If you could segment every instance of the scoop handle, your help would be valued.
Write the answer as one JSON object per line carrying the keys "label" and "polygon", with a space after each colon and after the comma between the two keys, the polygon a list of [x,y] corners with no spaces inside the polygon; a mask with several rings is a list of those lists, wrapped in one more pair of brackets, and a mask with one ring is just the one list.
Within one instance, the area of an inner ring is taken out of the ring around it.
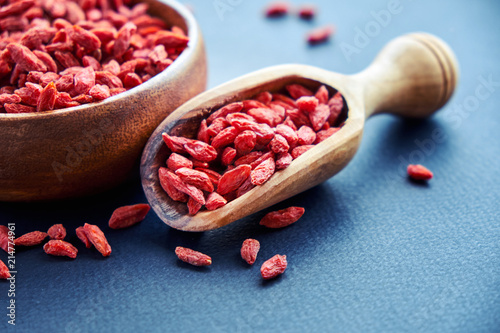
{"label": "scoop handle", "polygon": [[442,107],[452,96],[458,81],[459,72],[457,60],[453,52],[445,42],[435,36],[425,33],[414,33],[399,37],[390,42],[379,54],[370,66],[365,70],[357,74],[353,78],[362,84],[364,90],[365,110],[366,117],[379,113],[390,113],[406,117],[417,118],[423,118],[429,116]]}

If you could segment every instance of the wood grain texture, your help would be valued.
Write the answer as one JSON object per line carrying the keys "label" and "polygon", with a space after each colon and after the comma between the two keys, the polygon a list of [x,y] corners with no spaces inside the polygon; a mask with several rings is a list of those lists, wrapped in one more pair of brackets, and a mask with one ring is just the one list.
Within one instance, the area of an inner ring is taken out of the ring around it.
{"label": "wood grain texture", "polygon": [[170,67],[143,84],[123,93],[100,102],[77,107],[36,114],[0,114],[0,141],[2,145],[0,152],[0,201],[26,201],[58,199],[91,194],[115,186],[137,172],[138,162],[142,150],[150,135],[162,120],[180,105],[206,89],[207,74],[205,50],[200,29],[190,12],[175,1],[167,0],[156,1],[146,0],[150,7],[151,12],[156,13],[170,25],[177,25],[187,31],[190,38],[189,45],[179,57]]}
{"label": "wood grain texture", "polygon": [[[270,67],[241,77],[199,95],[179,108],[160,124],[151,137],[144,151],[141,163],[141,176],[146,197],[157,214],[163,221],[174,228],[189,231],[203,231],[218,228],[284,200],[319,184],[342,170],[353,157],[361,141],[365,118],[376,113],[385,112],[412,117],[425,117],[439,109],[450,97],[456,85],[458,70],[453,54],[442,41],[433,36],[425,34],[412,34],[398,38],[387,45],[373,63],[364,71],[354,76],[346,76],[305,65],[286,65]],[[215,211],[202,211],[194,216],[188,216],[186,204],[172,201],[159,185],[158,168],[163,165],[170,152],[160,137],[163,132],[178,136],[194,137],[201,120],[211,112],[228,103],[250,98],[262,91],[283,91],[285,86],[291,83],[300,83],[313,90],[321,84],[327,85],[331,93],[338,90],[345,97],[347,120],[340,131],[294,160],[288,168],[275,173],[269,181]],[[435,49],[447,51],[436,53]]]}

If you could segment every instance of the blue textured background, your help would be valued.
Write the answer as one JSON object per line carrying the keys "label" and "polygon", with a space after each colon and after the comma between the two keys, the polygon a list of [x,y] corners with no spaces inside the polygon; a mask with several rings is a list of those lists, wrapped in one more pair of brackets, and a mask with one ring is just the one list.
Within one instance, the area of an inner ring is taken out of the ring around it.
{"label": "blue textured background", "polygon": [[[261,16],[264,0],[220,0],[231,8],[219,16],[212,0],[190,0],[205,36],[209,59],[210,87],[266,66],[284,63],[305,63],[347,74],[364,69],[388,40],[402,34],[417,31],[431,32],[446,40],[456,53],[461,66],[461,80],[453,100],[439,113],[427,121],[411,122],[386,115],[377,116],[367,122],[363,142],[356,157],[346,169],[325,183],[282,203],[278,208],[293,205],[305,206],[306,214],[298,223],[285,229],[272,231],[257,226],[264,211],[221,229],[201,234],[185,233],[170,229],[152,213],[139,225],[126,230],[112,231],[105,227],[112,211],[118,206],[146,201],[138,180],[96,197],[49,204],[0,204],[0,223],[15,222],[18,235],[38,228],[45,231],[53,223],[64,223],[80,252],[76,260],[47,256],[40,248],[18,251],[17,256],[16,303],[18,332],[123,332],[133,331],[214,332],[500,332],[500,111],[500,85],[495,86],[489,97],[463,113],[459,107],[471,101],[482,77],[500,82],[499,1],[401,1],[402,11],[348,61],[341,51],[341,43],[353,44],[357,26],[362,29],[373,20],[370,12],[387,8],[387,0],[315,1],[322,10],[316,20],[308,24],[292,16],[271,21]],[[74,235],[74,228],[86,222],[102,226],[113,248],[112,256],[104,259],[95,251],[86,250]],[[179,245],[192,247],[213,256],[214,265],[208,268],[194,268],[178,261],[172,250]],[[276,253],[287,254],[290,265],[283,276],[273,281],[262,282],[259,272],[260,263]],[[309,28],[327,23],[335,23],[339,30],[331,43],[315,47],[306,46],[303,36]],[[426,164],[436,177],[425,186],[410,182],[402,171],[408,162]],[[255,267],[248,267],[239,256],[240,242],[249,237],[260,239],[262,247]],[[8,283],[0,284],[0,331],[8,329],[6,313]],[[445,139],[431,147],[429,140],[435,128],[445,132]],[[0,253],[0,259],[6,261],[6,253]]]}

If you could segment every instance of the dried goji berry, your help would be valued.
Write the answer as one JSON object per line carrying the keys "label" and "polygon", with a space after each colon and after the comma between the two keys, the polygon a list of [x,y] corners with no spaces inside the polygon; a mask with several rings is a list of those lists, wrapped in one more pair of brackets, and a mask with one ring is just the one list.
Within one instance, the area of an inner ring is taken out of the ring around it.
{"label": "dried goji berry", "polygon": [[285,15],[289,13],[290,7],[289,3],[285,1],[276,1],[270,4],[269,4],[265,11],[266,16],[269,17],[280,17]]}
{"label": "dried goji berry", "polygon": [[329,97],[329,93],[327,89],[323,84],[317,91],[315,95],[315,96],[320,104],[327,104],[328,102]]}
{"label": "dried goji berry", "polygon": [[104,234],[98,226],[85,223],[83,227],[85,231],[86,235],[89,240],[100,253],[104,256],[108,256],[111,254],[112,250]]}
{"label": "dried goji berry", "polygon": [[111,217],[108,223],[109,227],[113,229],[120,229],[129,227],[138,223],[142,221],[150,210],[150,206],[147,204],[134,204],[136,205],[131,205],[119,207],[113,212]]}
{"label": "dried goji berry", "polygon": [[292,98],[297,100],[304,96],[313,96],[313,94],[310,90],[299,84],[291,84],[286,86],[286,88],[288,92]]}
{"label": "dried goji berry", "polygon": [[263,225],[269,228],[280,228],[285,227],[295,222],[303,216],[305,209],[301,207],[293,207],[293,206],[285,209],[271,212],[265,215],[260,222],[260,225]]}
{"label": "dried goji berry", "polygon": [[313,129],[305,125],[300,127],[297,133],[298,137],[298,143],[301,145],[311,145],[316,139],[316,134]]}
{"label": "dried goji berry", "polygon": [[307,5],[303,5],[299,8],[298,13],[299,17],[305,20],[311,20],[316,14],[316,7],[313,5],[309,5],[305,4]]}
{"label": "dried goji berry", "polygon": [[297,101],[297,105],[300,111],[303,112],[308,113],[313,112],[316,108],[318,106],[319,102],[317,98],[313,96],[302,96],[304,97],[300,97]]}
{"label": "dried goji berry", "polygon": [[212,140],[212,146],[202,141],[190,140],[184,144],[184,148],[186,152],[190,154],[194,158],[203,162],[211,162],[217,158],[217,152],[214,145]]}
{"label": "dried goji berry", "polygon": [[271,279],[283,274],[287,267],[287,260],[286,255],[281,255],[277,254],[263,263],[261,267],[261,274],[264,280]]}
{"label": "dried goji berry", "polygon": [[2,260],[0,260],[0,279],[7,279],[11,277],[11,276],[10,272],[8,268]]}
{"label": "dried goji berry", "polygon": [[312,127],[315,131],[319,131],[324,125],[327,121],[330,115],[330,110],[328,106],[324,104],[319,104],[314,110],[309,113],[309,117]]}
{"label": "dried goji berry", "polygon": [[212,260],[210,256],[207,255],[197,251],[187,248],[178,246],[177,248],[176,246],[175,252],[178,258],[182,261],[190,264],[196,266],[208,266],[212,264]]}
{"label": "dried goji berry", "polygon": [[238,134],[234,140],[234,145],[238,154],[243,155],[245,155],[251,152],[254,148],[256,144],[257,136],[253,131],[246,130]]}
{"label": "dried goji berry", "polygon": [[183,137],[171,136],[166,133],[163,133],[162,136],[163,140],[168,147],[172,152],[179,153],[186,153],[186,151],[184,147],[184,143],[185,144],[191,141],[192,140]]}
{"label": "dried goji berry", "polygon": [[287,152],[285,153],[279,154],[276,160],[275,165],[276,163],[276,168],[277,170],[281,170],[287,168],[291,163],[293,159],[291,154]]}
{"label": "dried goji berry", "polygon": [[299,146],[294,148],[291,153],[291,154],[294,160],[300,156],[310,149],[314,147],[313,145],[302,145],[304,146]]}
{"label": "dried goji berry", "polygon": [[33,246],[41,244],[48,235],[47,233],[38,231],[34,231],[23,235],[15,239],[14,243],[17,247],[18,245],[25,246]]}
{"label": "dried goji berry", "polygon": [[260,248],[260,244],[258,240],[254,239],[246,239],[243,243],[240,251],[242,259],[244,259],[248,264],[253,265],[256,260],[258,252],[259,252]]}
{"label": "dried goji berry", "polygon": [[226,147],[223,152],[222,155],[221,160],[222,164],[227,166],[228,165],[232,164],[237,154],[237,150],[231,147]]}
{"label": "dried goji berry", "polygon": [[65,241],[61,240],[51,240],[45,244],[43,248],[46,253],[51,255],[58,256],[65,256],[69,257],[73,259],[76,258],[78,251],[73,245]]}
{"label": "dried goji berry", "polygon": [[62,224],[55,224],[48,229],[47,233],[50,238],[56,240],[61,240],[65,238],[66,236],[66,230]]}
{"label": "dried goji berry", "polygon": [[253,185],[261,185],[263,184],[274,174],[275,170],[275,163],[273,158],[271,157],[259,164],[256,168],[252,170],[251,175],[251,181]]}
{"label": "dried goji berry", "polygon": [[43,72],[47,71],[47,68],[43,62],[39,59],[37,57],[29,48],[18,43],[9,43],[6,48],[9,52],[12,59],[19,67],[20,69],[28,72],[33,71],[38,71]]}
{"label": "dried goji berry", "polygon": [[216,149],[221,148],[219,147],[224,147],[234,142],[235,139],[239,132],[236,128],[231,126],[224,129],[217,134],[213,139],[211,143],[212,147]]}
{"label": "dried goji berry", "polygon": [[313,45],[323,43],[329,40],[330,36],[335,32],[335,29],[333,25],[325,25],[327,26],[320,27],[312,30],[308,32],[307,37],[307,41],[311,44]]}
{"label": "dried goji berry", "polygon": [[1,225],[0,226],[0,248],[2,248],[5,252],[9,252],[9,229],[7,226]]}
{"label": "dried goji berry", "polygon": [[224,195],[230,192],[237,190],[240,185],[250,176],[251,170],[250,165],[244,164],[224,173],[220,179],[217,190],[218,194]]}
{"label": "dried goji berry", "polygon": [[209,210],[215,210],[223,206],[227,203],[227,200],[216,192],[213,192],[208,195],[205,206]]}
{"label": "dried goji berry", "polygon": [[188,201],[188,195],[183,192],[179,191],[174,185],[173,186],[169,180],[169,174],[167,173],[171,172],[167,169],[163,167],[159,169],[158,175],[160,183],[160,184],[163,189],[173,201],[186,202]]}
{"label": "dried goji berry", "polygon": [[168,168],[174,171],[183,167],[192,169],[193,167],[193,162],[187,158],[183,156],[176,153],[172,153],[167,160],[167,164]]}
{"label": "dried goji berry", "polygon": [[329,129],[319,131],[316,135],[316,139],[314,143],[315,144],[317,144],[325,140],[340,130],[340,128],[336,127],[330,127],[332,128],[327,128]]}
{"label": "dried goji berry", "polygon": [[201,190],[194,186],[186,183],[182,181],[178,175],[169,170],[164,168],[160,168],[161,177],[164,178],[164,182],[168,183],[176,189],[181,192],[185,193],[204,206],[205,202],[203,193]]}
{"label": "dried goji berry", "polygon": [[243,108],[243,103],[241,102],[236,102],[227,105],[212,113],[207,119],[207,124],[211,124],[214,119],[221,117],[225,117],[229,114],[231,113],[240,112]]}
{"label": "dried goji berry", "polygon": [[181,180],[186,183],[194,186],[202,190],[209,192],[213,192],[214,188],[212,183],[208,175],[203,172],[184,167],[176,170],[174,174],[178,175]]}
{"label": "dried goji berry", "polygon": [[203,205],[198,202],[192,198],[190,197],[187,203],[188,211],[190,215],[194,215],[201,209]]}
{"label": "dried goji berry", "polygon": [[54,82],[51,82],[42,90],[38,99],[37,104],[37,111],[40,111],[53,110],[55,105],[57,94],[57,90],[55,85]]}
{"label": "dried goji berry", "polygon": [[77,237],[83,242],[87,249],[91,247],[91,243],[87,236],[86,232],[83,226],[79,226],[81,227],[76,228],[75,232],[76,232]]}
{"label": "dried goji berry", "polygon": [[421,165],[408,165],[407,170],[408,175],[413,179],[418,180],[428,180],[433,178],[433,174],[430,170],[425,167]]}
{"label": "dried goji berry", "polygon": [[269,144],[270,149],[275,153],[277,154],[282,153],[287,153],[290,148],[290,147],[287,141],[282,135],[278,134],[276,134]]}

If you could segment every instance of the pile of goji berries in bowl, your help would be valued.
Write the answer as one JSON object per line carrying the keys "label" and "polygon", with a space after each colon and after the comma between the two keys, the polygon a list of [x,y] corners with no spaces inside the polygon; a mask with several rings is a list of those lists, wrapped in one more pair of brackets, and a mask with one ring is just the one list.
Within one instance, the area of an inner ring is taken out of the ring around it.
{"label": "pile of goji berries in bowl", "polygon": [[[294,160],[311,148],[329,138],[339,131],[347,118],[347,106],[342,95],[334,89],[310,80],[302,80],[305,82],[286,82],[279,88],[271,90],[261,87],[260,91],[243,92],[227,101],[208,110],[195,109],[183,115],[176,112],[177,119],[167,118],[164,124],[159,127],[146,147],[143,157],[141,175],[146,196],[159,216],[170,214],[174,220],[176,215],[194,215],[203,210],[213,211],[246,194],[256,187],[264,184],[276,173],[288,167]],[[162,143],[154,136],[161,131]]]}
{"label": "pile of goji berries in bowl", "polygon": [[0,140],[7,146],[16,149],[0,150],[0,160],[6,165],[0,177],[0,200],[15,201],[55,199],[93,193],[118,184],[132,174],[141,151],[149,136],[162,120],[176,108],[206,88],[206,62],[204,46],[199,28],[194,18],[186,8],[172,0],[149,0],[131,3],[120,0],[23,0],[17,1],[7,0],[0,6]]}

